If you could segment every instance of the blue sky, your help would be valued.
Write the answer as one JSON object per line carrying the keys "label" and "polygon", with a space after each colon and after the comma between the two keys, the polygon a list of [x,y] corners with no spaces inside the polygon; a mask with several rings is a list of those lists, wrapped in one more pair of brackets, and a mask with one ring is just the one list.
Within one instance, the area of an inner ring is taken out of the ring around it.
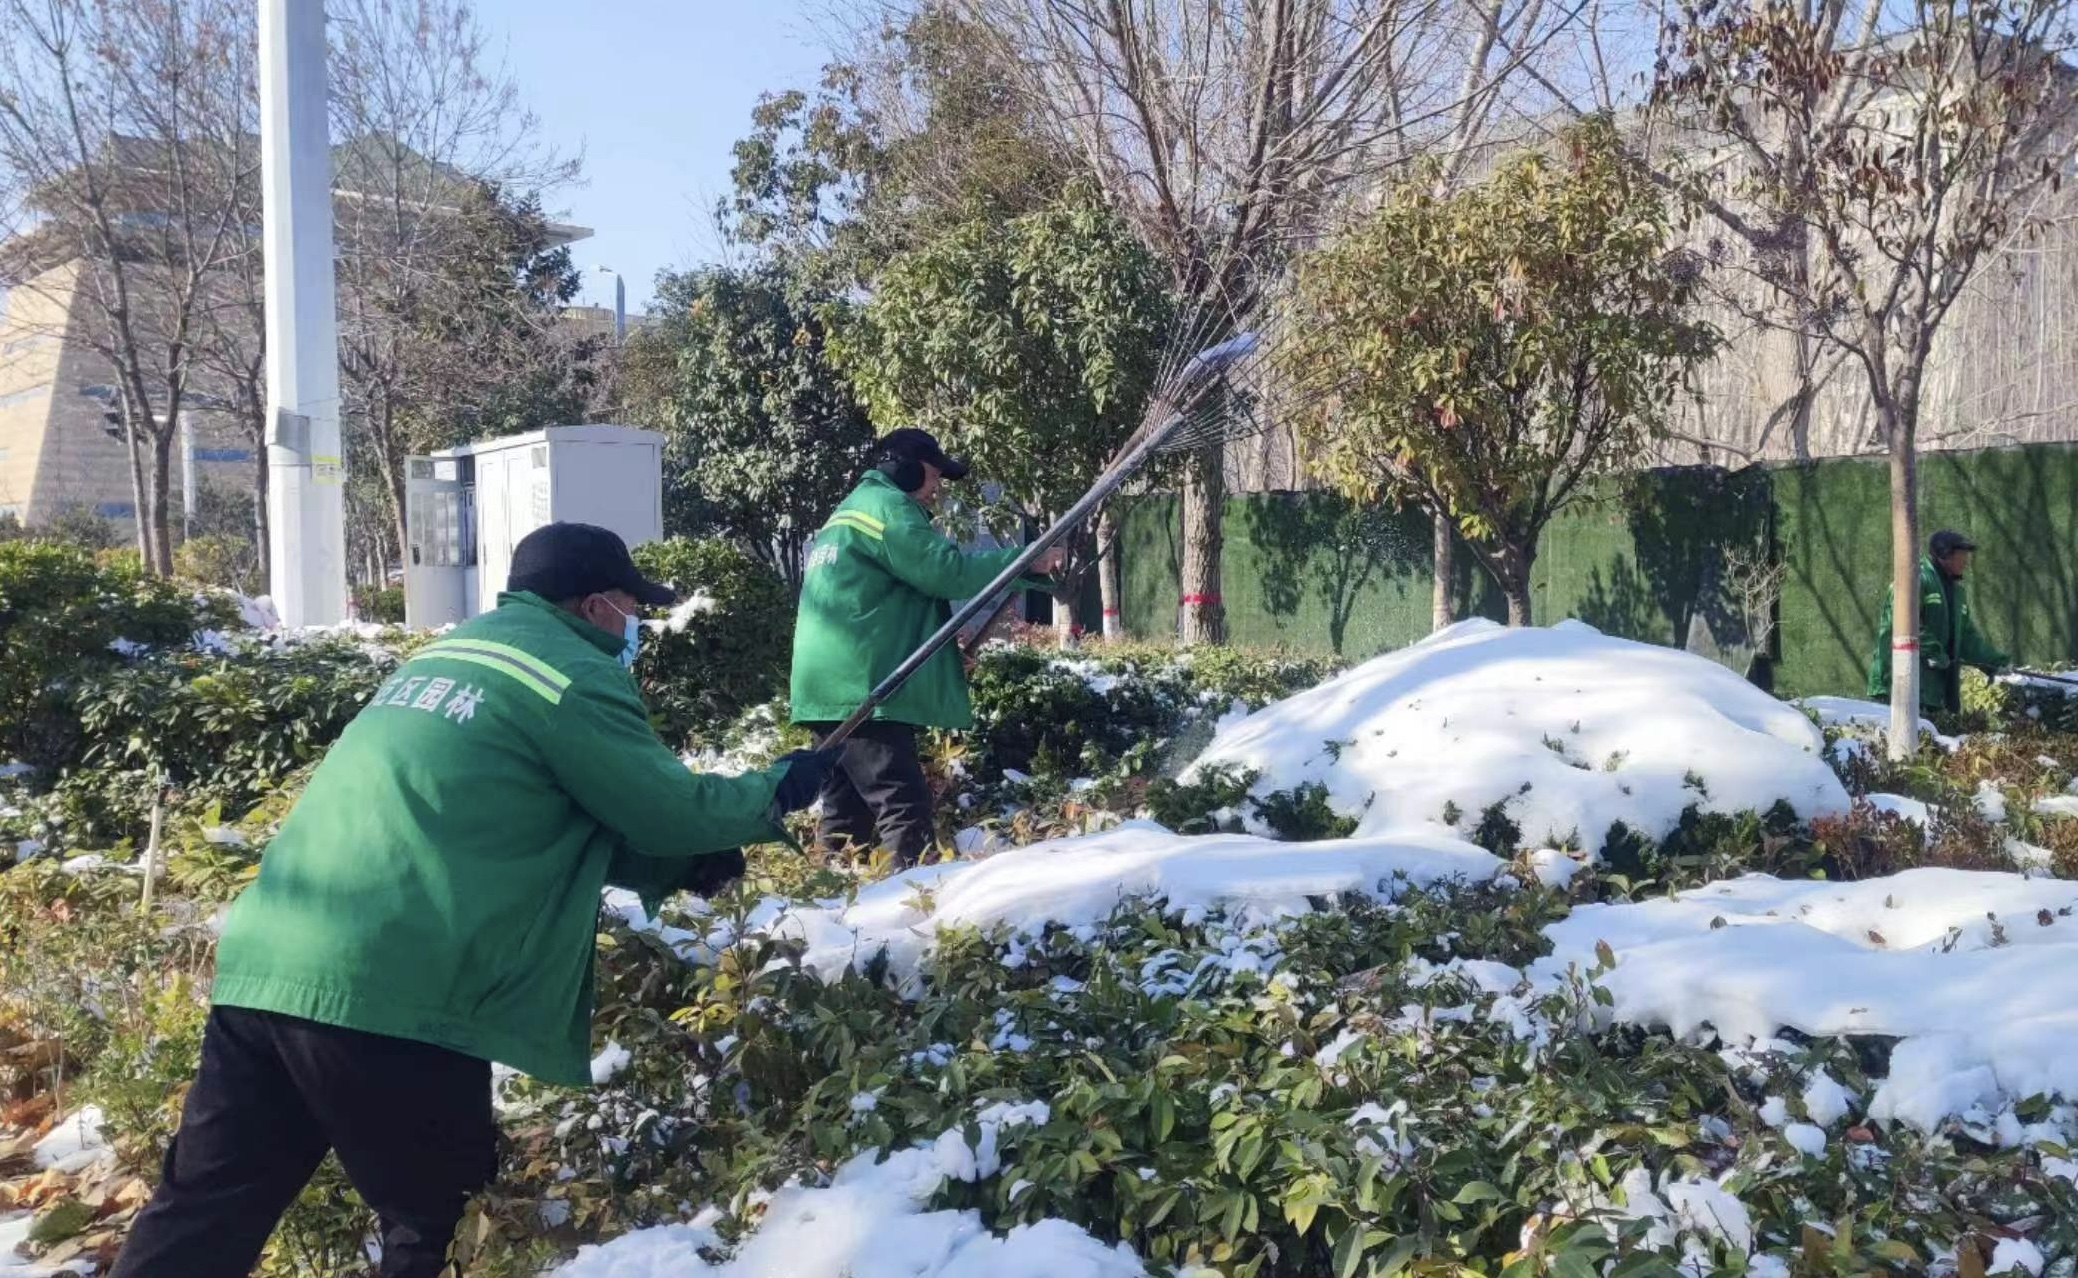
{"label": "blue sky", "polygon": [[645,310],[656,271],[715,259],[717,251],[707,211],[728,188],[732,144],[748,130],[751,110],[762,91],[813,86],[825,57],[813,23],[811,4],[789,0],[478,0],[480,21],[504,50],[507,63],[550,143],[566,151],[584,149],[586,182],[549,202],[571,221],[592,228],[595,236],[572,247],[578,264],[588,271],[584,300],[611,304],[612,279],[588,270],[600,263],[624,274],[630,311]]}

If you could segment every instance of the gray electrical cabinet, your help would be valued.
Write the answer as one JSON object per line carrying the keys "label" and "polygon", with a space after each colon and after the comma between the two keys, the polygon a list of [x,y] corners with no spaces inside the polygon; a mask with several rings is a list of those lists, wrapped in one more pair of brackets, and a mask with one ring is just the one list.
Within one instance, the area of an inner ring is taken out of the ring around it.
{"label": "gray electrical cabinet", "polygon": [[493,608],[509,574],[513,548],[529,532],[551,522],[589,523],[611,529],[631,546],[662,538],[662,435],[616,424],[555,427],[406,459],[407,541],[405,580],[407,626],[427,628],[451,624]]}

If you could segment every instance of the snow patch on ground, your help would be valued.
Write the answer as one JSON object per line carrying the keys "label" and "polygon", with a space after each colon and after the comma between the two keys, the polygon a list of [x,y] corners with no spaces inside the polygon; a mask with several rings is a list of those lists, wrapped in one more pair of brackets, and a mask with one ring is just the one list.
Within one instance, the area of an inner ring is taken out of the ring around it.
{"label": "snow patch on ground", "polygon": [[103,1131],[103,1114],[97,1106],[86,1106],[60,1122],[33,1147],[32,1158],[38,1168],[54,1170],[67,1175],[75,1174],[99,1160],[108,1150]]}
{"label": "snow patch on ground", "polygon": [[1046,1104],[990,1104],[975,1117],[980,1141],[971,1147],[962,1129],[949,1130],[934,1141],[882,1157],[881,1150],[860,1154],[841,1166],[827,1187],[787,1186],[772,1197],[761,1224],[729,1261],[713,1264],[699,1253],[718,1249],[709,1213],[689,1224],[637,1231],[602,1246],[584,1248],[576,1259],[556,1271],[556,1278],[889,1278],[1142,1278],[1146,1268],[1124,1243],[1108,1247],[1078,1227],[1057,1219],[1019,1226],[1000,1237],[989,1232],[976,1211],[924,1211],[924,1206],[946,1180],[974,1182],[1000,1173],[999,1139],[1011,1128],[1048,1121]]}
{"label": "snow patch on ground", "polygon": [[1258,771],[1257,795],[1313,784],[1323,785],[1335,812],[1358,818],[1357,834],[1368,836],[1438,818],[1450,807],[1469,817],[1504,799],[1529,846],[1577,837],[1593,849],[1617,820],[1653,838],[1665,836],[1691,802],[1708,811],[1763,810],[1785,799],[1804,817],[1846,811],[1849,797],[1822,757],[1823,735],[1807,716],[1712,662],[1678,650],[1609,637],[1580,622],[1513,630],[1480,620],[1464,622],[1226,726],[1193,768],[1226,765]]}
{"label": "snow patch on ground", "polygon": [[803,908],[776,901],[752,924],[806,941],[805,965],[827,977],[868,963],[884,948],[896,973],[910,980],[941,927],[1006,928],[1018,935],[1036,935],[1050,925],[1094,926],[1128,899],[1158,900],[1174,911],[1226,909],[1242,929],[1310,911],[1316,903],[1350,893],[1391,900],[1408,886],[1425,887],[1452,880],[1488,881],[1503,867],[1498,859],[1436,825],[1347,840],[1287,844],[1249,835],[1181,836],[1148,821],[1133,821],[1098,834],[1057,839],[994,854],[986,859],[920,867],[867,886],[852,903]]}
{"label": "snow patch on ground", "polygon": [[[1555,951],[1532,966],[1533,979],[1554,983],[1571,967],[1594,968],[1597,942],[1607,943],[1618,963],[1600,982],[1614,998],[1613,1019],[1693,1034],[1708,1026],[1730,1043],[1767,1038],[1786,1026],[1810,1035],[1898,1036],[1889,1076],[1868,1103],[1869,1116],[1931,1130],[1945,1118],[2002,1100],[2049,1093],[2078,1098],[2078,1008],[2069,997],[2068,974],[2078,962],[2078,883],[2003,874],[1920,868],[1893,876],[1850,883],[1785,881],[1755,874],[1667,898],[1632,904],[1583,906],[1546,929]],[[1804,1098],[1815,1123],[1843,1117],[1849,1098],[1817,1085]]]}

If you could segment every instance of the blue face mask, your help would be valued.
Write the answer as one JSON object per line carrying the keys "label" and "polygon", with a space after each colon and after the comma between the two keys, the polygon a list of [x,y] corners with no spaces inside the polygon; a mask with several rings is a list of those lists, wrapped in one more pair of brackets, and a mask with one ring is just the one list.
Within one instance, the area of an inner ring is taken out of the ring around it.
{"label": "blue face mask", "polygon": [[624,668],[632,668],[638,654],[640,641],[640,622],[637,616],[624,614],[625,619],[623,629],[624,645],[618,659]]}
{"label": "blue face mask", "polygon": [[639,652],[641,623],[638,615],[625,613],[608,600],[609,607],[613,607],[616,612],[620,612],[624,619],[623,631],[624,645],[618,656],[620,664],[625,668],[632,668]]}

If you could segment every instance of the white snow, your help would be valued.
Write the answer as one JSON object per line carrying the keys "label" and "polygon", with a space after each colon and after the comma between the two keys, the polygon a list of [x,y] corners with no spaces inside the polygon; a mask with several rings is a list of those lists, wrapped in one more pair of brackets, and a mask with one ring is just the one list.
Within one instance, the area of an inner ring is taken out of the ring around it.
{"label": "white snow", "polygon": [[986,859],[920,867],[865,887],[851,905],[773,906],[765,927],[806,941],[805,965],[827,977],[869,962],[884,948],[897,975],[912,978],[939,929],[951,926],[1004,927],[1019,935],[1036,935],[1050,925],[1086,927],[1102,922],[1126,899],[1162,900],[1171,911],[1228,909],[1242,926],[1308,912],[1315,902],[1351,893],[1392,900],[1407,886],[1428,886],[1450,880],[1489,881],[1504,864],[1437,825],[1369,837],[1291,844],[1245,835],[1181,836],[1151,822],[1132,820],[1102,833],[1057,839],[994,854]]}
{"label": "white snow", "polygon": [[1913,824],[1924,826],[1928,824],[1935,812],[1926,802],[1905,796],[1879,793],[1867,795],[1863,801],[1875,811],[1893,814]]}
{"label": "white snow", "polygon": [[632,1056],[629,1050],[616,1042],[609,1040],[602,1051],[590,1061],[590,1075],[594,1085],[604,1085],[608,1083],[632,1062]]}
{"label": "white snow", "polygon": [[1783,1128],[1783,1135],[1790,1145],[1806,1156],[1815,1158],[1824,1156],[1828,1141],[1824,1128],[1804,1123],[1791,1123]]}
{"label": "white snow", "polygon": [[2069,672],[2060,677],[2049,677],[2033,672],[2014,671],[1998,675],[1996,681],[2007,686],[2026,688],[2067,697],[2078,692],[2078,672]]}
{"label": "white snow", "polygon": [[1584,866],[1582,862],[1561,850],[1545,848],[1534,851],[1530,856],[1531,869],[1540,884],[1564,892],[1570,887],[1572,881]]}
{"label": "white snow", "polygon": [[673,608],[664,620],[644,623],[648,628],[655,632],[682,633],[691,623],[694,617],[717,610],[717,602],[703,589],[696,589]]}
{"label": "white snow", "polygon": [[2044,1254],[2034,1242],[2023,1238],[2003,1238],[1998,1241],[1991,1260],[1984,1271],[1988,1274],[2023,1272],[2029,1275],[2041,1275],[2046,1262]]}
{"label": "white snow", "polygon": [[2007,802],[2003,792],[1995,782],[1988,779],[1980,782],[1974,796],[1974,802],[1981,815],[1987,820],[1993,822],[2004,822],[2007,817]]}
{"label": "white snow", "polygon": [[[1890,707],[1885,703],[1835,696],[1813,696],[1800,699],[1795,704],[1814,713],[1821,724],[1861,737],[1879,740],[1887,738],[1891,716]],[[1932,721],[1923,718],[1919,720],[1920,732],[1932,734],[1937,731]]]}
{"label": "white snow", "polygon": [[33,1147],[32,1158],[38,1168],[55,1170],[65,1174],[75,1174],[99,1160],[109,1150],[103,1135],[103,1115],[98,1107],[89,1105],[60,1122]]}
{"label": "white snow", "polygon": [[1044,1102],[988,1105],[974,1117],[979,1143],[970,1146],[964,1130],[956,1128],[927,1143],[883,1157],[881,1151],[864,1152],[841,1166],[827,1187],[788,1186],[771,1197],[762,1222],[727,1262],[712,1264],[698,1253],[717,1246],[718,1239],[704,1221],[633,1232],[602,1246],[584,1248],[574,1260],[556,1271],[556,1278],[878,1278],[1048,1278],[1072,1274],[1082,1278],[1142,1278],[1146,1269],[1126,1245],[1106,1246],[1078,1227],[1057,1219],[1019,1226],[1000,1236],[988,1232],[977,1211],[923,1211],[923,1207],[947,1179],[971,1182],[996,1176],[1001,1168],[998,1142],[1007,1130],[1048,1120]]}
{"label": "white snow", "polygon": [[1708,660],[1674,649],[1608,637],[1579,622],[1513,630],[1480,619],[1459,624],[1231,724],[1218,734],[1193,768],[1226,765],[1258,771],[1257,795],[1313,783],[1324,785],[1334,811],[1358,818],[1357,834],[1366,836],[1438,818],[1451,805],[1469,819],[1503,799],[1529,847],[1576,837],[1594,849],[1617,820],[1654,839],[1668,833],[1691,802],[1708,811],[1762,810],[1783,799],[1805,816],[1846,811],[1848,796],[1821,756],[1824,735],[1804,714]]}
{"label": "white snow", "polygon": [[2035,813],[2063,817],[2078,817],[2078,794],[2065,794],[2035,800],[2032,806]]}
{"label": "white snow", "polygon": [[279,629],[281,624],[277,610],[270,596],[247,596],[233,592],[242,623],[253,629],[265,631]]}
{"label": "white snow", "polygon": [[1752,1251],[1753,1233],[1750,1215],[1740,1201],[1716,1180],[1663,1176],[1657,1188],[1645,1168],[1632,1168],[1618,1182],[1620,1202],[1607,1198],[1593,1205],[1611,1218],[1606,1226],[1613,1242],[1617,1239],[1619,1220],[1640,1220],[1654,1222],[1643,1241],[1647,1247],[1671,1249],[1680,1241],[1690,1263],[1703,1262],[1697,1272],[1708,1272],[1707,1256],[1698,1244],[1702,1240],[1717,1240],[1744,1252]]}
{"label": "white snow", "polygon": [[29,1230],[34,1220],[34,1214],[29,1212],[0,1212],[0,1278],[53,1278],[62,1273],[77,1272],[92,1273],[91,1267],[79,1267],[79,1262],[71,1262],[60,1268],[19,1259],[19,1247],[27,1241]]}
{"label": "white snow", "polygon": [[1851,1094],[1825,1071],[1821,1069],[1813,1073],[1807,1083],[1802,1098],[1811,1122],[1823,1128],[1829,1128],[1843,1119],[1851,1112],[1852,1104]]}
{"label": "white snow", "polygon": [[[1632,904],[1583,906],[1546,930],[1555,952],[1532,966],[1535,979],[1555,982],[1571,965],[1591,970],[1598,940],[1614,950],[1618,966],[1600,980],[1614,998],[1613,1018],[1689,1035],[1707,1027],[1731,1043],[1770,1036],[1785,1026],[1812,1035],[1898,1036],[1889,1076],[1867,1104],[1872,1119],[1904,1121],[1925,1130],[1977,1104],[2046,1093],[2078,1098],[2078,1007],[2068,998],[2068,975],[2078,955],[2078,883],[2007,874],[1921,868],[1893,876],[1850,883],[1784,881],[1756,874],[1669,898]],[[1843,1116],[1849,1100],[1818,1083],[1804,1097],[1815,1123]]]}

